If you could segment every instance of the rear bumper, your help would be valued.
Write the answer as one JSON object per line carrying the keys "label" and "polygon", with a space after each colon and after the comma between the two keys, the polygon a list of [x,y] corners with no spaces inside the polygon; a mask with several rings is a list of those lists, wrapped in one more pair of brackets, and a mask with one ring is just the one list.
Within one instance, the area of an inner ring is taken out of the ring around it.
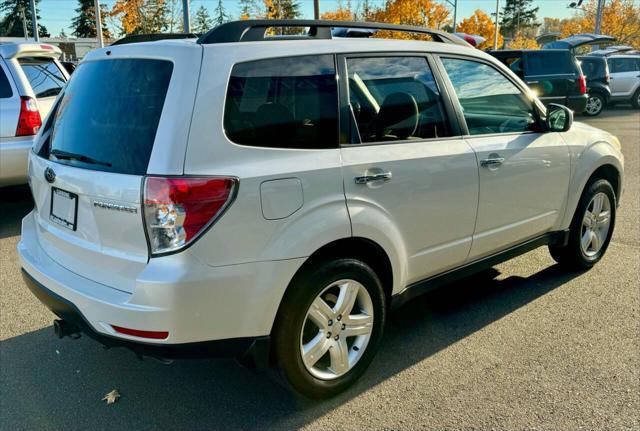
{"label": "rear bumper", "polygon": [[576,96],[571,96],[567,97],[567,107],[576,113],[582,113],[586,109],[586,105],[588,100],[588,94]]}
{"label": "rear bumper", "polygon": [[22,276],[25,283],[34,295],[48,308],[61,319],[75,326],[84,334],[108,347],[125,347],[141,356],[171,359],[186,358],[235,357],[257,368],[264,368],[268,363],[268,357],[270,342],[270,336],[237,338],[204,342],[173,344],[169,345],[163,344],[140,342],[114,337],[96,332],[80,311],[74,304],[51,291],[22,269]]}
{"label": "rear bumper", "polygon": [[[144,345],[144,349],[157,351],[162,354],[144,353],[153,356],[174,357],[176,350],[214,352],[220,349],[196,344],[222,340],[235,347],[229,354],[234,355],[255,340],[269,335],[280,301],[289,282],[304,259],[262,262],[213,267],[202,264],[187,251],[169,256],[151,259],[136,279],[133,293],[124,292],[75,274],[51,259],[40,244],[34,213],[23,218],[22,236],[18,249],[22,267],[27,277],[27,283],[36,296],[64,320],[69,320],[89,335],[108,345],[118,344],[140,350],[139,345]],[[112,325],[144,331],[167,331],[167,339],[153,340],[116,332]]]}
{"label": "rear bumper", "polygon": [[20,137],[18,138],[0,138],[0,186],[6,186],[23,184],[27,184],[28,156],[29,152],[32,147],[34,141],[34,137]]}

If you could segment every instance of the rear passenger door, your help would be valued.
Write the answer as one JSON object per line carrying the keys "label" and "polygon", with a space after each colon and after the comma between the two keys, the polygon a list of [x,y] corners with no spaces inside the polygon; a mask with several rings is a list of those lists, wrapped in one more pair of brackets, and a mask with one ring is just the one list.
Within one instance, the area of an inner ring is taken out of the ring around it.
{"label": "rear passenger door", "polygon": [[364,54],[342,56],[338,58],[341,80],[341,121],[342,143],[341,149],[345,192],[354,235],[373,239],[384,245],[392,243],[405,254],[399,259],[408,263],[402,272],[409,284],[462,263],[470,249],[476,214],[478,194],[478,172],[474,152],[460,135],[451,108],[443,100],[441,87],[425,55],[386,55]]}
{"label": "rear passenger door", "polygon": [[478,259],[555,229],[558,222],[563,213],[568,190],[570,171],[569,151],[560,134],[555,132],[544,132],[534,103],[523,90],[491,64],[482,60],[459,57],[442,58],[441,63],[447,75],[468,131],[467,140],[476,153],[478,160],[480,188],[477,220],[469,260]]}
{"label": "rear passenger door", "polygon": [[608,61],[610,61],[611,69],[610,84],[612,92],[612,96],[617,97],[623,97],[631,95],[638,86],[638,82],[640,81],[640,59],[630,58],[613,58]]}

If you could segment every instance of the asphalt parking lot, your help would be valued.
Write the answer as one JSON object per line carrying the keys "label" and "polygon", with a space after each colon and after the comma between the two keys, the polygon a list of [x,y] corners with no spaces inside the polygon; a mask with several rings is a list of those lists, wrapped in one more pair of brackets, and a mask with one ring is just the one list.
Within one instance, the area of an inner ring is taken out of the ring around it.
{"label": "asphalt parking lot", "polygon": [[[619,211],[614,238],[603,261],[588,273],[565,273],[556,266],[545,249],[539,249],[486,272],[413,301],[392,314],[381,350],[364,378],[347,393],[326,402],[314,403],[296,398],[263,375],[257,375],[229,360],[180,361],[167,366],[154,361],[140,361],[130,352],[116,349],[106,350],[86,337],[76,340],[54,338],[51,323],[53,316],[22,284],[16,251],[21,217],[30,210],[29,193],[24,187],[0,190],[0,430],[233,429],[443,429],[640,430],[640,112],[624,107],[608,110],[595,119],[576,118],[617,134],[622,142],[626,165],[625,191]],[[111,406],[100,399],[114,388],[123,396]]]}

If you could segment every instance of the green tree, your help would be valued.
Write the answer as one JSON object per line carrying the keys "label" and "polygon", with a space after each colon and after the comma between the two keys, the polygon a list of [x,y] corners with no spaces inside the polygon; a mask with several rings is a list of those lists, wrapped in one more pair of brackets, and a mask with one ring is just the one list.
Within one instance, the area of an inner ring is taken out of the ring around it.
{"label": "green tree", "polygon": [[[0,22],[0,36],[13,37],[22,37],[26,36],[23,30],[22,13],[23,9],[27,23],[27,29],[29,36],[34,37],[31,33],[32,29],[32,18],[29,0],[0,0],[0,11],[3,16]],[[38,29],[40,37],[49,37],[50,35],[46,27],[40,24],[40,16],[38,6],[40,0],[36,0],[36,15],[38,19]]]}
{"label": "green tree", "polygon": [[531,33],[539,24],[537,21],[537,14],[540,7],[532,7],[532,0],[506,0],[506,4],[502,9],[500,24],[501,32],[505,35],[513,38],[518,34],[525,33],[523,34]]}
{"label": "green tree", "polygon": [[195,33],[201,34],[205,33],[210,30],[214,26],[213,21],[210,16],[207,8],[201,5],[197,11],[196,10],[195,19],[193,25],[193,29]]}
{"label": "green tree", "polygon": [[240,15],[240,19],[247,19],[259,17],[262,17],[264,13],[262,9],[256,0],[239,0]]}
{"label": "green tree", "polygon": [[168,9],[165,0],[145,0],[142,10],[142,14],[144,18],[144,33],[161,33],[167,29],[169,24]]}
{"label": "green tree", "polygon": [[300,4],[294,0],[264,0],[266,12],[266,19],[294,19],[300,17]]}
{"label": "green tree", "polygon": [[[214,14],[213,21],[215,25],[220,25],[230,20],[230,16],[225,8],[222,0],[218,0],[217,4],[214,10]],[[203,8],[201,5],[201,9]]]}
{"label": "green tree", "polygon": [[[79,6],[75,10],[77,15],[72,19],[72,23],[70,27],[74,36],[81,38],[95,38],[97,35],[95,21],[95,5],[94,0],[78,0]],[[111,39],[111,33],[107,27],[104,19],[102,21],[102,33],[104,39]],[[100,3],[101,16],[105,17],[108,13],[104,5]]]}

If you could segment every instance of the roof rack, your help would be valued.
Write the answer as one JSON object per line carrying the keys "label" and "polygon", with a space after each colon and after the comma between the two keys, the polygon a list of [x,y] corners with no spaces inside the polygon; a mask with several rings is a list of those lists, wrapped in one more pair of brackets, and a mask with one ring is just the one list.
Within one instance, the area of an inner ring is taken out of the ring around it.
{"label": "roof rack", "polygon": [[176,39],[188,39],[197,38],[199,35],[192,33],[158,33],[156,34],[137,34],[126,36],[118,40],[111,44],[111,46],[129,44],[133,43],[148,42],[163,40]]}
{"label": "roof rack", "polygon": [[382,30],[424,34],[430,35],[437,42],[466,46],[469,46],[467,42],[453,35],[437,30],[420,27],[382,23],[320,20],[243,20],[234,21],[219,25],[203,35],[198,40],[199,44],[212,44],[238,42],[260,41],[278,39],[265,34],[269,28],[287,27],[302,28],[310,28],[306,35],[298,37],[287,36],[282,38],[286,40],[299,39],[307,40],[312,39],[332,39],[332,29],[336,28]]}

